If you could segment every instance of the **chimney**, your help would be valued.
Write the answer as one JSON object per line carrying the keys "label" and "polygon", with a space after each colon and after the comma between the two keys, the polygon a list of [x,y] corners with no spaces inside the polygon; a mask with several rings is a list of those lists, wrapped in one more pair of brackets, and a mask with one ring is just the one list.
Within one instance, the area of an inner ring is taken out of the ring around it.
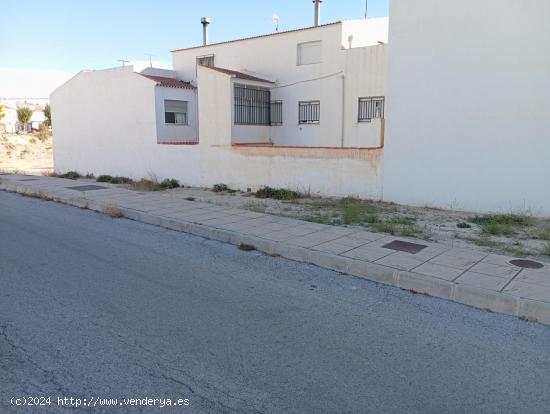
{"label": "chimney", "polygon": [[323,0],[313,0],[313,2],[315,5],[314,24],[314,26],[319,26],[320,24],[320,10],[321,4]]}
{"label": "chimney", "polygon": [[208,36],[208,25],[210,24],[211,20],[209,17],[202,17],[201,19],[201,23],[203,26],[203,46],[209,45],[207,44],[209,43]]}

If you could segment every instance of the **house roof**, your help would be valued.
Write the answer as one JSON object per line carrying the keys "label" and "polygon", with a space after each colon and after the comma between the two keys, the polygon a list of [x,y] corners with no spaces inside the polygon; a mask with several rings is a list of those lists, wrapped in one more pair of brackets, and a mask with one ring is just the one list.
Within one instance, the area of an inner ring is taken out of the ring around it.
{"label": "house roof", "polygon": [[241,41],[254,39],[267,37],[280,35],[295,32],[308,30],[320,28],[343,23],[341,21],[338,21],[330,23],[322,24],[318,26],[313,26],[302,28],[295,29],[279,32],[270,33],[262,35],[253,36],[236,39],[214,43],[211,43],[207,45],[203,45],[186,48],[182,48],[174,49],[170,52],[175,52],[196,49],[225,44],[230,43]]}
{"label": "house roof", "polygon": [[244,73],[233,70],[217,67],[213,66],[201,65],[199,65],[231,76],[233,76],[239,79],[254,81],[270,83],[275,83],[272,81],[264,79]]}
{"label": "house roof", "polygon": [[157,82],[157,86],[174,88],[187,89],[191,89],[193,90],[197,88],[188,82],[186,82],[173,78],[141,74],[140,75]]}

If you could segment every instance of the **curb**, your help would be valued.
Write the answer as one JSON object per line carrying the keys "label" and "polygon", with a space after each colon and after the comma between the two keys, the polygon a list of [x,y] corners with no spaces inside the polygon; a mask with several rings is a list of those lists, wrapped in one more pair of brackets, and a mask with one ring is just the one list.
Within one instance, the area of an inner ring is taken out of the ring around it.
{"label": "curb", "polygon": [[0,181],[0,189],[46,200],[88,209],[102,213],[109,207],[117,207],[125,218],[136,221],[194,235],[205,238],[235,245],[248,244],[260,252],[273,256],[279,256],[287,259],[310,264],[331,270],[363,278],[373,282],[392,286],[415,293],[423,294],[485,310],[517,317],[524,320],[535,321],[550,326],[550,303],[527,299],[512,295],[460,284],[412,272],[399,270],[373,263],[313,250],[269,240],[254,236],[237,233],[233,231],[215,228],[196,223],[180,221],[127,208],[122,208],[112,204],[95,202],[82,197],[65,197],[19,185],[13,185]]}

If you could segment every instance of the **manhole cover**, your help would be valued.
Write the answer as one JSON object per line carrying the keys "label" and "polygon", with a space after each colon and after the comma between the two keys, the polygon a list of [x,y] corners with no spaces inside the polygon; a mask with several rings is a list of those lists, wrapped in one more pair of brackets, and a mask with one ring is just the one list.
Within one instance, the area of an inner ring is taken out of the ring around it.
{"label": "manhole cover", "polygon": [[79,191],[92,191],[97,190],[108,189],[108,187],[93,185],[84,185],[80,186],[66,187],[68,189]]}
{"label": "manhole cover", "polygon": [[29,178],[27,179],[21,179],[17,181],[36,181],[39,179],[33,178]]}
{"label": "manhole cover", "polygon": [[545,266],[541,263],[535,261],[522,259],[518,259],[516,260],[511,260],[509,263],[515,266],[528,269],[540,269],[544,267]]}
{"label": "manhole cover", "polygon": [[417,254],[428,246],[424,245],[408,242],[396,240],[381,247],[388,249],[405,252],[413,254]]}

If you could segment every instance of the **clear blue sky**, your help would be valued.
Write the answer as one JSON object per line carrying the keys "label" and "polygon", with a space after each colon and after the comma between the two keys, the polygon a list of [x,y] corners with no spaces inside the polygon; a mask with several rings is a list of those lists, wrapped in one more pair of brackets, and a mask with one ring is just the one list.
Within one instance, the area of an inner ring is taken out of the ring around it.
{"label": "clear blue sky", "polygon": [[[313,6],[311,0],[156,0],[152,1],[108,0],[50,0],[26,0],[22,3],[17,1],[5,1],[2,8],[3,21],[0,27],[0,66],[6,68],[54,69],[74,73],[84,68],[98,68],[118,66],[117,59],[146,60],[148,51],[157,55],[152,59],[171,63],[170,49],[200,44],[202,37],[200,16],[211,16],[210,37],[213,42],[274,31],[271,17],[274,13],[280,16],[280,30],[311,26],[313,17]],[[322,22],[326,23],[337,20],[363,17],[365,0],[324,0],[322,7]],[[388,0],[369,0],[369,17],[388,16]]]}

